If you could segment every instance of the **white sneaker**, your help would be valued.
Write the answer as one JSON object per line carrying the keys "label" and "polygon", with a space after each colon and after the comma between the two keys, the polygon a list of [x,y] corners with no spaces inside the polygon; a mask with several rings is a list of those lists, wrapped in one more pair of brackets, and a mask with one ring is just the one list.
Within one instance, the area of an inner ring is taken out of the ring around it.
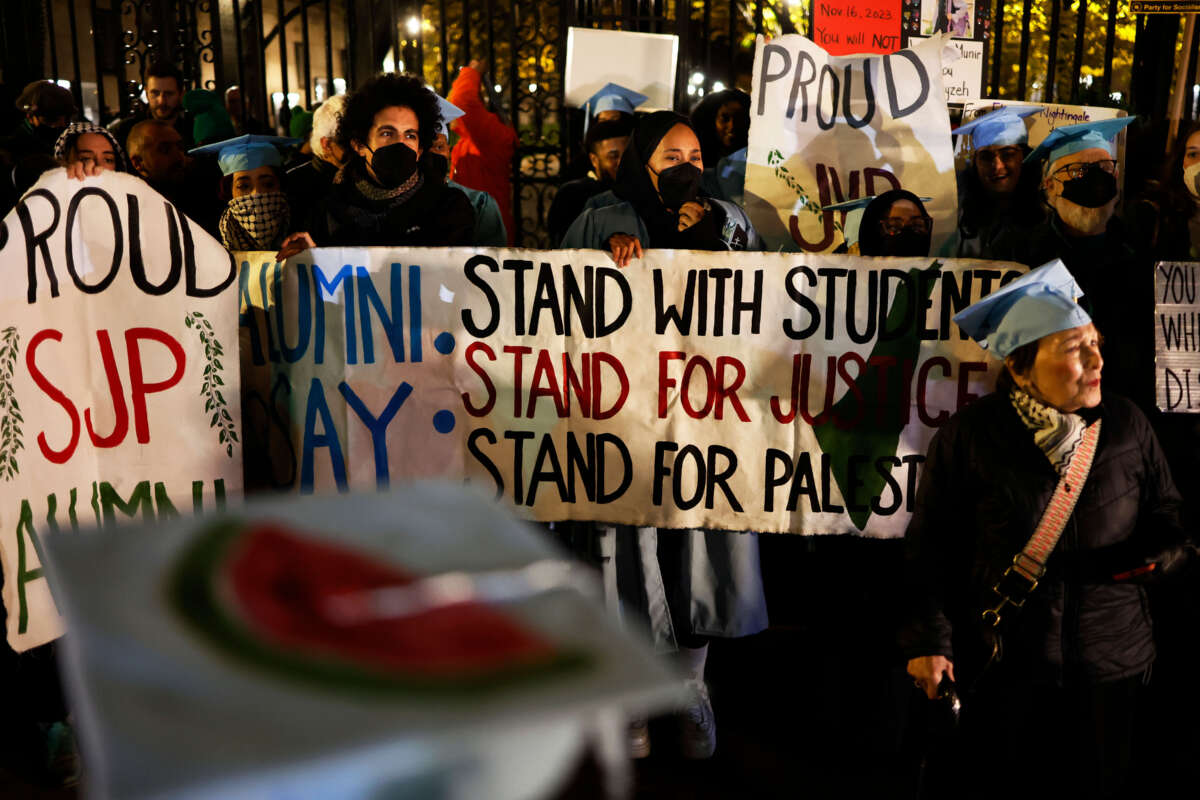
{"label": "white sneaker", "polygon": [[687,686],[690,697],[689,705],[682,712],[681,739],[680,743],[682,755],[689,759],[706,759],[712,757],[716,744],[715,718],[707,687],[703,681],[688,680]]}

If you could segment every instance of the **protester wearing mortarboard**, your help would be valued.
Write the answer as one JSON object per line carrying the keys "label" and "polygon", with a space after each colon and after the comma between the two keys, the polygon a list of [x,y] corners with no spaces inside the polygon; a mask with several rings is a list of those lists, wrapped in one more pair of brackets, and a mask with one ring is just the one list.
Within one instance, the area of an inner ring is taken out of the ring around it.
{"label": "protester wearing mortarboard", "polygon": [[1006,105],[959,126],[952,134],[970,136],[972,147],[970,163],[958,176],[959,204],[958,241],[955,252],[958,257],[993,258],[993,243],[1003,239],[1009,230],[1025,231],[1044,220],[1046,212],[1036,193],[1040,177],[1036,169],[1023,169],[1023,160],[1029,152],[1025,119],[1041,111],[1041,106]]}
{"label": "protester wearing mortarboard", "polygon": [[1179,519],[1179,495],[1149,422],[1133,403],[1102,388],[1101,334],[1077,299],[1082,290],[1060,261],[1028,272],[957,314],[953,320],[989,353],[1004,360],[996,390],[955,413],[935,434],[929,447],[906,536],[900,645],[917,689],[932,701],[953,681],[963,704],[960,749],[925,781],[931,797],[1009,798],[1034,792],[1035,796],[1124,797],[1137,795],[1131,763],[1138,704],[1155,658],[1154,632],[1141,582],[1166,578],[1184,567],[1192,552]]}
{"label": "protester wearing mortarboard", "polygon": [[643,249],[750,250],[760,249],[761,241],[743,210],[729,202],[701,196],[703,164],[699,141],[686,118],[671,111],[658,111],[641,119],[622,157],[613,191],[621,202],[604,208],[585,210],[564,235],[562,247],[608,250],[620,267],[627,265],[631,257],[640,257]]}
{"label": "protester wearing mortarboard", "polygon": [[475,216],[463,192],[447,187],[427,156],[440,120],[437,98],[417,76],[389,73],[376,76],[348,96],[339,127],[338,141],[350,158],[333,179],[329,192],[315,203],[310,219],[296,226],[299,232],[289,237],[277,255],[283,259],[312,246],[470,246]]}
{"label": "protester wearing mortarboard", "polygon": [[468,65],[461,68],[446,99],[450,103],[464,112],[450,127],[459,138],[451,150],[452,173],[459,185],[487,193],[497,202],[510,244],[516,235],[516,227],[513,213],[511,176],[515,152],[519,141],[516,131],[508,124],[492,96],[491,80],[484,81],[484,64],[473,59]]}
{"label": "protester wearing mortarboard", "polygon": [[[635,110],[649,99],[646,95],[610,81],[597,91],[582,104],[583,120],[583,140],[572,142],[570,159],[564,168],[560,170],[560,180],[568,182],[596,176],[591,157],[591,146],[599,141],[592,132],[592,127],[600,123],[617,123],[622,128],[631,131],[636,123]],[[609,133],[614,129],[610,126],[606,126]],[[583,146],[582,152],[578,147],[581,142]]]}
{"label": "protester wearing mortarboard", "polygon": [[[635,526],[566,523],[568,532],[584,528],[604,543],[598,551],[614,553],[607,567],[612,570],[623,618],[645,621],[660,651],[678,650],[689,679],[690,698],[684,717],[682,748],[686,757],[710,757],[715,746],[715,725],[703,677],[709,637],[739,637],[762,631],[767,625],[757,535],[690,529],[681,531]],[[718,251],[755,249],[760,239],[741,210],[730,203],[700,196],[699,191],[703,163],[699,142],[686,117],[669,111],[659,111],[642,118],[620,162],[615,189],[619,204],[583,213],[567,232],[562,246],[608,250],[621,267],[644,248],[670,248]],[[649,753],[646,725],[638,724],[630,730],[630,750],[638,757]]]}
{"label": "protester wearing mortarboard", "polygon": [[1154,331],[1148,321],[1153,313],[1153,266],[1145,255],[1135,251],[1123,221],[1114,214],[1120,197],[1116,137],[1134,118],[1126,117],[1059,127],[1050,133],[1025,160],[1024,169],[1039,171],[1042,176],[1042,193],[1051,212],[1045,221],[1031,229],[1012,229],[994,245],[995,258],[1032,265],[1061,259],[1084,289],[1084,305],[1105,335],[1108,386],[1134,400],[1145,412],[1154,415]]}
{"label": "protester wearing mortarboard", "polygon": [[290,209],[282,183],[282,158],[279,147],[295,144],[295,140],[272,136],[245,135],[193,149],[192,154],[215,154],[223,177],[223,193],[229,201],[218,225],[222,241],[230,251],[249,250],[276,250],[290,230]]}
{"label": "protester wearing mortarboard", "polygon": [[442,119],[427,156],[433,174],[442,176],[447,186],[464,192],[474,210],[473,244],[480,246],[505,247],[508,243],[508,237],[498,203],[487,193],[464,186],[454,181],[449,140],[449,124],[462,116],[464,112],[436,94]]}

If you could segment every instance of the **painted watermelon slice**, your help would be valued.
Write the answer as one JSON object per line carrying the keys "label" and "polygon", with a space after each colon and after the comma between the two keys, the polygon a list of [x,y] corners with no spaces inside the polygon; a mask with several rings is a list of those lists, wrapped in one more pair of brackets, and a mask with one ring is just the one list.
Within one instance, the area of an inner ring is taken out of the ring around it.
{"label": "painted watermelon slice", "polygon": [[418,577],[340,545],[299,535],[280,523],[241,524],[227,521],[215,524],[196,539],[177,566],[169,589],[174,606],[190,623],[228,653],[290,676],[350,687],[409,689],[463,689],[488,687],[582,663],[582,657],[559,648],[496,607],[474,601],[442,605],[395,618],[375,617],[349,621],[330,613],[331,601],[375,590],[411,585]]}

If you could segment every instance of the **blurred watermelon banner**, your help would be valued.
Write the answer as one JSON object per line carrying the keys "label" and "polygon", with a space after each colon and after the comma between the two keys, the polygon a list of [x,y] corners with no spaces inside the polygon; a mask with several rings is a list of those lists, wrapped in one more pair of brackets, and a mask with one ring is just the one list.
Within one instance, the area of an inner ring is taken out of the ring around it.
{"label": "blurred watermelon banner", "polygon": [[327,249],[278,265],[270,254],[237,253],[242,317],[242,358],[248,487],[318,492],[381,488],[411,478],[463,478],[538,521],[595,520],[616,523],[809,534],[858,533],[879,537],[902,536],[928,441],[954,411],[991,388],[997,365],[950,320],[954,313],[1024,271],[1016,265],[971,261],[655,251],[623,271],[598,251]]}
{"label": "blurred watermelon banner", "polygon": [[111,172],[82,181],[68,179],[63,168],[49,171],[4,220],[0,233],[0,496],[0,543],[9,644],[19,652],[60,636],[62,624],[42,568],[42,537],[133,519],[156,520],[213,508],[241,495],[242,469],[235,266],[222,246],[138,178]]}

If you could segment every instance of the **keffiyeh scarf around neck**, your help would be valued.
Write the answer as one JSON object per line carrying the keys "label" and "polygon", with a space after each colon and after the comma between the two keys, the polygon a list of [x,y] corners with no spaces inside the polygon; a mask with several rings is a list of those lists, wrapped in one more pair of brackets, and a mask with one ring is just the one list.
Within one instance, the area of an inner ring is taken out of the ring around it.
{"label": "keffiyeh scarf around neck", "polygon": [[282,191],[244,195],[231,200],[220,220],[219,228],[225,247],[230,250],[272,250],[278,248],[290,222],[290,210],[286,196]]}
{"label": "keffiyeh scarf around neck", "polygon": [[1064,412],[1043,403],[1019,388],[1013,387],[1009,393],[1010,401],[1024,425],[1033,433],[1035,443],[1045,454],[1056,471],[1060,476],[1064,474],[1082,439],[1087,423],[1077,414]]}

